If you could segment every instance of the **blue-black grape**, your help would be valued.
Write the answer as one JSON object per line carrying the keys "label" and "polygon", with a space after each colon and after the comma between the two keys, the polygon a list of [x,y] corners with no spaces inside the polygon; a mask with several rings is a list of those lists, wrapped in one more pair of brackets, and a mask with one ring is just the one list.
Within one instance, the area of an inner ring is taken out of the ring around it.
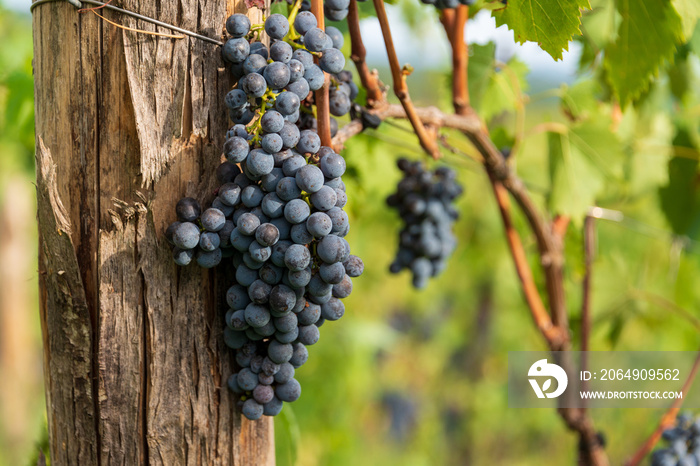
{"label": "blue-black grape", "polygon": [[233,14],[227,19],[226,24],[226,29],[229,34],[235,38],[240,38],[246,36],[250,30],[251,23],[248,17],[242,14]]}
{"label": "blue-black grape", "polygon": [[310,30],[317,27],[317,20],[313,13],[306,11],[297,14],[297,16],[294,21],[294,27],[297,32],[301,35],[303,35]]}
{"label": "blue-black grape", "polygon": [[272,39],[276,39],[280,40],[284,38],[289,31],[289,23],[286,17],[280,14],[271,14],[266,20],[264,24],[265,31]]}

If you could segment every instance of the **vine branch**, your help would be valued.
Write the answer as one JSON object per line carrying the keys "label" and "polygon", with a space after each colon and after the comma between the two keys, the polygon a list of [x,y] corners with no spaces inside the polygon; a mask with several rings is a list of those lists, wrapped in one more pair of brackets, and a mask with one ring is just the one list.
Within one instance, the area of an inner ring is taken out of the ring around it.
{"label": "vine branch", "polygon": [[431,137],[428,133],[417,113],[409,94],[406,82],[406,73],[400,66],[393,41],[384,2],[383,0],[373,0],[374,7],[381,27],[393,79],[394,92],[404,109],[406,115],[412,126],[419,140],[421,147],[434,158],[439,158],[439,149],[435,138]]}
{"label": "vine branch", "polygon": [[[589,349],[589,345],[591,326],[591,293],[592,271],[593,258],[595,253],[595,217],[587,216],[584,222],[583,241],[584,263],[585,271],[582,285],[583,291],[581,317],[581,370],[586,371],[588,367],[588,359],[587,352]],[[588,385],[585,380],[582,384],[582,390],[586,390]],[[559,225],[555,220],[554,226]]]}
{"label": "vine branch", "polygon": [[464,33],[468,17],[469,7],[466,5],[460,5],[455,11],[453,23],[451,26],[452,33],[447,32],[449,38],[452,46],[453,82],[453,104],[455,111],[458,115],[463,115],[468,111],[469,107],[468,78],[467,74],[468,64],[468,51]]}
{"label": "vine branch", "polygon": [[351,58],[355,64],[362,85],[365,89],[367,94],[367,107],[372,108],[384,100],[384,97],[378,77],[370,71],[366,63],[366,50],[361,35],[359,21],[359,14],[357,0],[351,0],[350,3],[347,18],[348,28],[351,41]]}

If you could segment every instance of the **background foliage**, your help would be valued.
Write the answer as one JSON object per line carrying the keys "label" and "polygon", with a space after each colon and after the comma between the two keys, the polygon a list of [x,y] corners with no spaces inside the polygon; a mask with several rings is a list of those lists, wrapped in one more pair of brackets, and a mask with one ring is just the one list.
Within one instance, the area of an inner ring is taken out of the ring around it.
{"label": "background foliage", "polygon": [[[581,222],[593,204],[616,212],[597,224],[598,243],[593,290],[594,327],[591,344],[593,350],[696,350],[698,346],[700,199],[698,180],[700,105],[700,7],[695,0],[590,0],[511,0],[507,9],[481,1],[471,10],[490,9],[497,22],[513,30],[516,41],[537,41],[553,58],[560,58],[572,39],[580,44],[581,53],[575,81],[544,89],[521,59],[496,60],[496,45],[489,43],[470,47],[469,84],[474,107],[489,124],[493,139],[503,147],[513,147],[513,163],[543,209],[572,216],[573,224],[566,237],[568,304],[575,333],[578,327],[582,273]],[[448,133],[449,142],[463,155],[446,151],[442,162],[457,168],[466,192],[459,202],[462,215],[456,227],[460,245],[446,272],[421,293],[412,290],[408,275],[390,276],[386,270],[393,257],[399,221],[383,202],[400,176],[393,163],[400,156],[423,157],[406,124],[400,122],[352,139],[344,152],[352,175],[348,185],[353,228],[348,239],[366,264],[366,274],[357,281],[342,322],[325,326],[308,364],[297,374],[304,390],[301,400],[286,408],[275,423],[279,465],[332,465],[540,464],[545,450],[548,464],[573,464],[577,443],[554,412],[543,410],[520,411],[507,408],[506,371],[508,351],[545,349],[521,297],[491,189],[473,150],[459,134]],[[27,16],[0,8],[0,166],[0,212],[33,217],[33,203],[21,213],[11,196],[30,196],[33,176],[33,85],[31,73],[31,26]],[[25,464],[35,455],[44,430],[43,396],[39,377],[29,377],[22,416],[18,418],[7,382],[0,386],[0,465]],[[606,437],[612,462],[620,463],[653,428],[660,414],[653,410],[599,410],[592,414]],[[29,374],[41,374],[40,336],[35,298],[17,304],[33,328],[16,348],[5,345],[15,328],[0,327],[0,380],[7,379],[3,356],[18,351],[34,355]],[[449,69],[419,69],[408,81],[417,103],[450,110]],[[397,5],[407,23],[419,36],[428,23],[438,23],[434,9],[412,0],[399,0]],[[21,250],[35,272],[35,246]],[[35,293],[36,277],[21,277]],[[524,232],[525,221],[516,215],[516,225]],[[7,190],[17,182],[31,189]],[[0,242],[9,242],[0,222]],[[430,36],[425,41],[445,41],[444,36]],[[531,238],[525,237],[530,253],[535,249]],[[32,226],[24,236],[36,237]],[[10,312],[0,306],[0,318]]]}

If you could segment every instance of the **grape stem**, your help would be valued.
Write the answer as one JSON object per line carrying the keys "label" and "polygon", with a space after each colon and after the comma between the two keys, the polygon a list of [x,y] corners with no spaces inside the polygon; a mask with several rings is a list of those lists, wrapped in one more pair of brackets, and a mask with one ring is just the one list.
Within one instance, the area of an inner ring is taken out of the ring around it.
{"label": "grape stem", "polygon": [[290,25],[290,30],[287,36],[288,42],[298,39],[302,36],[298,33],[295,29],[293,25],[297,15],[301,7],[302,0],[296,0],[288,15],[288,21]]}
{"label": "grape stem", "polygon": [[392,74],[394,91],[395,94],[401,103],[410,122],[418,138],[422,148],[435,159],[439,158],[440,153],[437,143],[436,138],[430,136],[417,114],[414,106],[411,100],[406,82],[406,77],[399,63],[391,34],[388,18],[383,0],[373,0],[374,7],[379,21],[383,36]]}

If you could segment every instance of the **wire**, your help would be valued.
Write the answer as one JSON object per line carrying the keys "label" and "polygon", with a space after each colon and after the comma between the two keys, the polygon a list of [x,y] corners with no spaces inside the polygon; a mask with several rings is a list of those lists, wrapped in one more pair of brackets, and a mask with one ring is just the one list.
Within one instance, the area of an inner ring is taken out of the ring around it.
{"label": "wire", "polygon": [[36,0],[30,7],[30,12],[33,12],[35,8],[43,4],[54,2],[61,2],[65,1],[77,8],[82,8],[84,3],[96,5],[102,8],[109,9],[156,25],[162,27],[167,28],[185,35],[199,39],[219,46],[224,46],[223,42],[196,33],[140,14],[105,3],[95,0]]}

